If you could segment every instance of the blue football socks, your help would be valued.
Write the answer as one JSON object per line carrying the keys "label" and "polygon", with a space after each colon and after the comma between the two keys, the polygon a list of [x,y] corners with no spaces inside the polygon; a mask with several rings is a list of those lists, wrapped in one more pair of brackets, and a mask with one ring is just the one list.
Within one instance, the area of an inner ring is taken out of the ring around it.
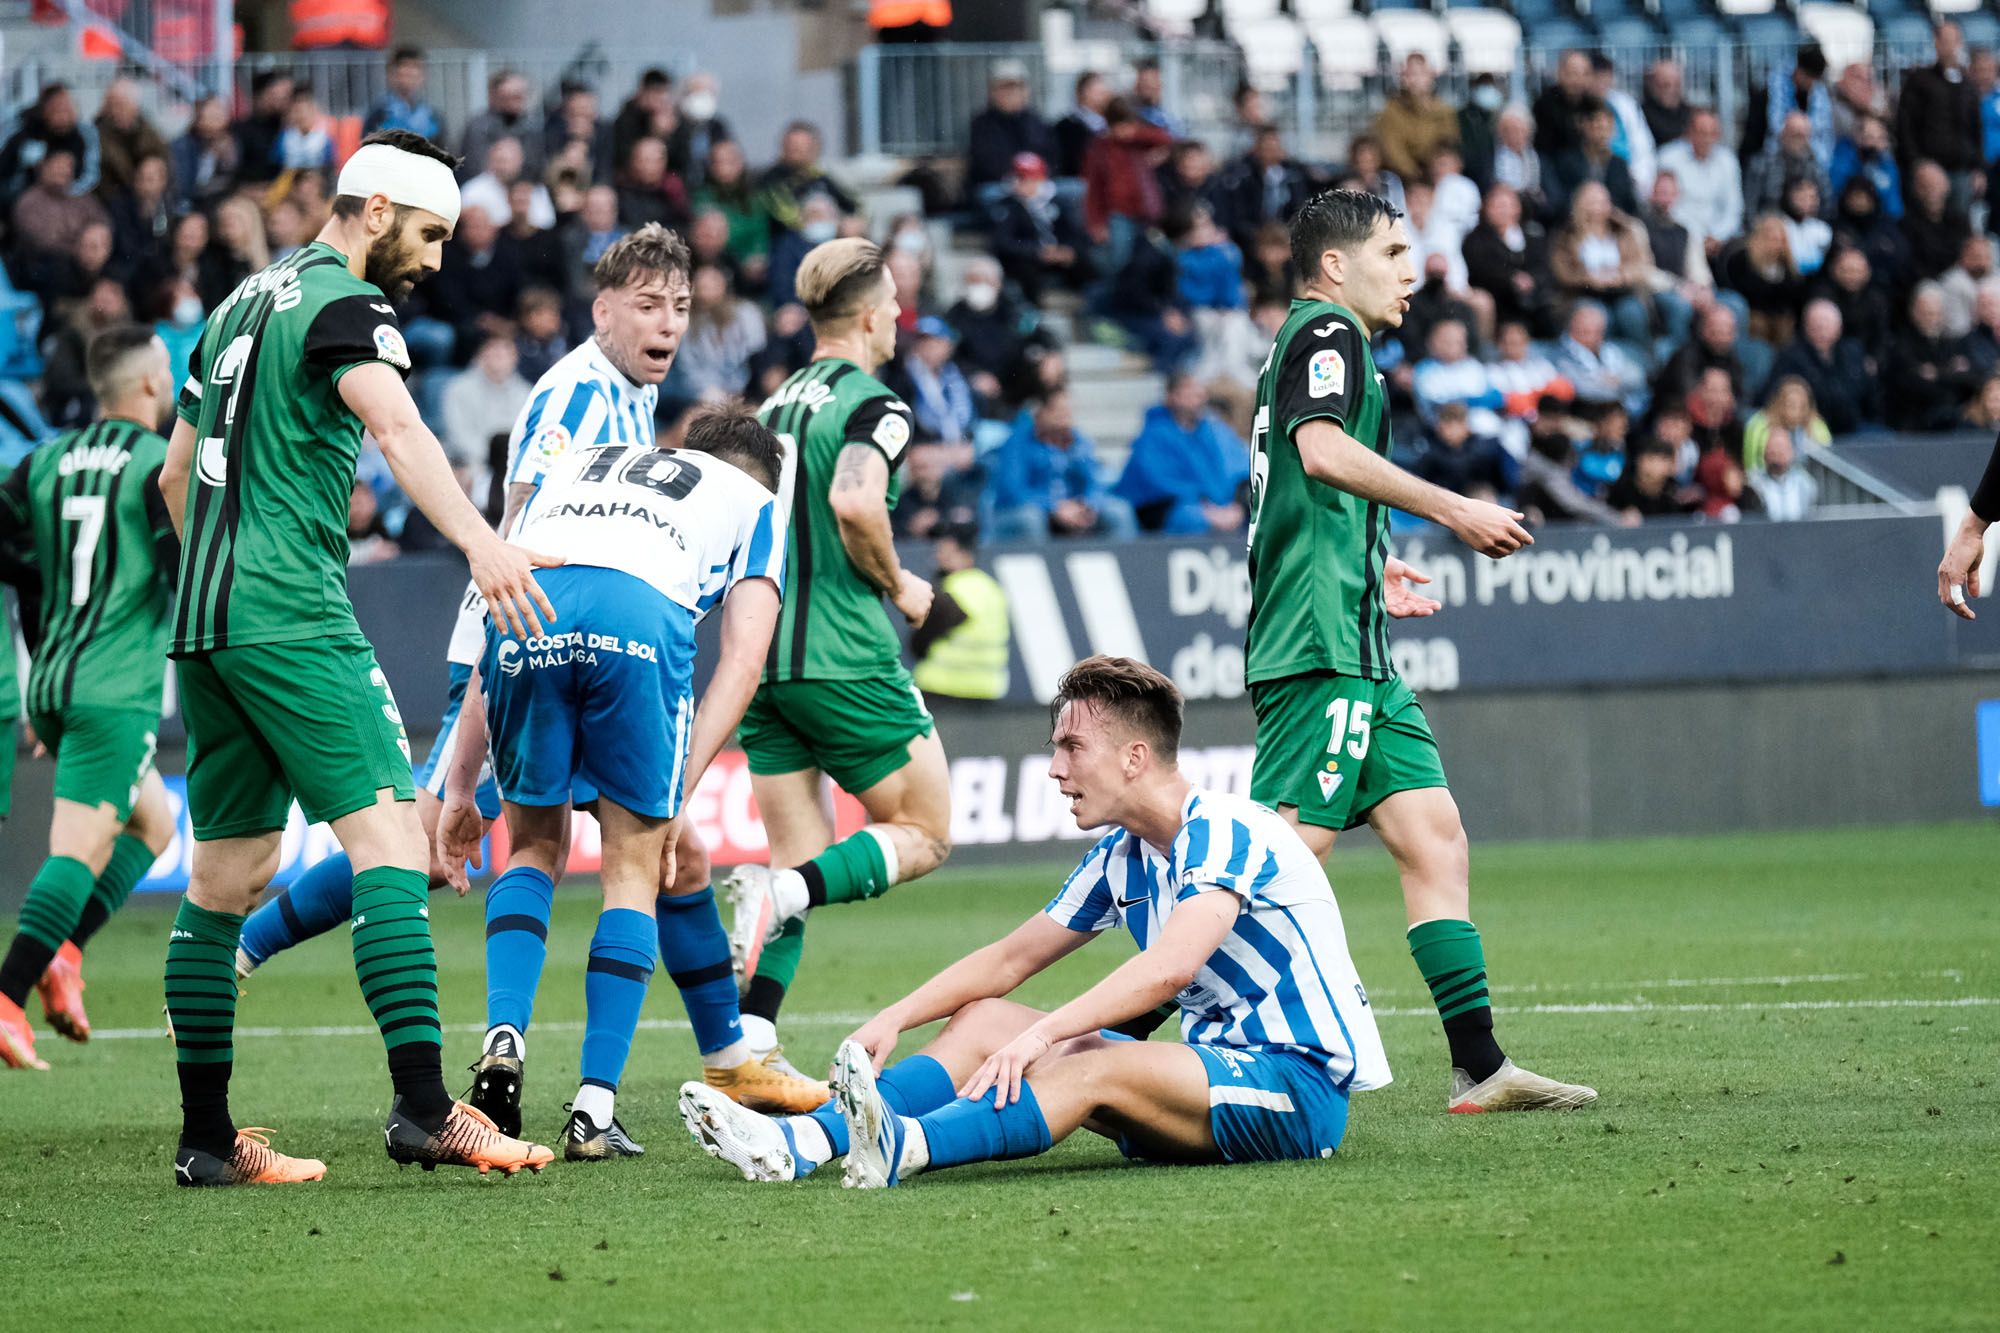
{"label": "blue football socks", "polygon": [[[877,1086],[888,1106],[898,1115],[915,1118],[950,1104],[956,1097],[954,1081],[943,1065],[928,1055],[916,1054],[886,1068],[877,1078]],[[832,1148],[832,1157],[844,1156],[848,1152],[849,1138],[846,1123],[835,1102],[831,1100],[804,1118],[820,1126]],[[779,1122],[793,1151],[796,1177],[802,1178],[822,1163],[805,1158],[798,1151],[798,1138],[787,1117]]]}
{"label": "blue football socks", "polygon": [[260,965],[276,954],[348,922],[352,917],[353,873],[349,856],[338,852],[302,872],[291,884],[256,909],[245,921],[239,945],[252,961]]}
{"label": "blue football socks", "polygon": [[710,886],[697,893],[683,896],[660,895],[656,901],[659,952],[671,979],[678,989],[701,1055],[709,1056],[742,1039],[738,991],[727,937]]}
{"label": "blue football socks", "polygon": [[586,1024],[582,1047],[581,1075],[584,1086],[616,1091],[625,1068],[654,964],[656,931],[654,919],[639,910],[612,908],[601,913],[591,945],[585,984]]}
{"label": "blue football socks", "polygon": [[487,1022],[489,1029],[504,1025],[526,1034],[546,954],[546,941],[554,884],[549,876],[535,867],[521,866],[506,871],[487,889],[486,902]]}

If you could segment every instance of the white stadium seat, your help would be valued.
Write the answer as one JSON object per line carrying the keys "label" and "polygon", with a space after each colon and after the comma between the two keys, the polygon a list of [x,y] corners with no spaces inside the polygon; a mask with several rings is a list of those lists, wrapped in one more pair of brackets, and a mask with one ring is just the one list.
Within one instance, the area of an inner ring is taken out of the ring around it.
{"label": "white stadium seat", "polygon": [[1326,21],[1348,16],[1354,12],[1354,0],[1294,0],[1294,17],[1310,32]]}
{"label": "white stadium seat", "polygon": [[1161,23],[1185,30],[1206,13],[1209,0],[1146,0],[1145,9],[1148,16]]}
{"label": "white stadium seat", "polygon": [[1469,76],[1485,73],[1511,75],[1522,40],[1521,25],[1513,16],[1499,9],[1477,8],[1454,8],[1446,12],[1445,21],[1452,37],[1458,44],[1464,69]]}
{"label": "white stadium seat", "polygon": [[1855,5],[1844,3],[1830,3],[1825,0],[1811,0],[1799,6],[1797,12],[1800,25],[1822,48],[1831,69],[1840,70],[1853,63],[1868,63],[1874,51],[1874,25],[1867,13]]}
{"label": "white stadium seat", "polygon": [[1717,9],[1725,16],[1741,16],[1771,13],[1777,8],[1776,0],[1717,0]]}
{"label": "white stadium seat", "polygon": [[1282,91],[1303,66],[1304,40],[1295,23],[1281,16],[1274,16],[1236,25],[1229,30],[1243,52],[1248,81],[1254,86],[1267,92]]}
{"label": "white stadium seat", "polygon": [[1365,80],[1379,71],[1378,40],[1371,22],[1363,16],[1350,14],[1343,17],[1319,20],[1310,30],[1323,82],[1331,89],[1350,90],[1360,88]]}
{"label": "white stadium seat", "polygon": [[1391,67],[1399,66],[1410,53],[1423,53],[1435,69],[1445,69],[1447,62],[1449,42],[1443,24],[1434,14],[1419,10],[1386,10],[1375,14],[1372,20],[1382,43],[1387,49]]}
{"label": "white stadium seat", "polygon": [[1984,8],[1983,0],[1931,0],[1930,9],[1934,14],[1943,15],[1972,12]]}
{"label": "white stadium seat", "polygon": [[1232,36],[1236,36],[1238,27],[1277,16],[1280,8],[1280,0],[1221,0],[1220,8],[1223,19]]}

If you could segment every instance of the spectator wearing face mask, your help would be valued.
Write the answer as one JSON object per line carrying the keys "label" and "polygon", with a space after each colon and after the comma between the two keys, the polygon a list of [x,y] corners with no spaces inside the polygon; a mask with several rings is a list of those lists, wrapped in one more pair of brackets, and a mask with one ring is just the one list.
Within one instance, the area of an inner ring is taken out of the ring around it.
{"label": "spectator wearing face mask", "polygon": [[1498,117],[1506,101],[1506,93],[1498,75],[1487,71],[1473,76],[1466,104],[1457,112],[1457,142],[1462,155],[1465,173],[1482,192],[1494,183],[1495,152],[1498,140]]}
{"label": "spectator wearing face mask", "polygon": [[811,249],[838,236],[841,220],[838,206],[831,196],[815,195],[807,200],[800,215],[798,227],[780,235],[774,243],[770,257],[766,296],[772,306],[785,304],[795,299],[795,282],[797,271],[805,256]]}
{"label": "spectator wearing face mask", "polygon": [[959,338],[956,358],[977,393],[991,402],[1002,397],[1004,383],[1017,373],[1032,347],[1042,348],[1054,345],[1047,335],[1039,332],[1034,318],[1003,290],[1002,271],[996,261],[982,257],[967,262],[959,300],[943,315]]}
{"label": "spectator wearing face mask", "polygon": [[1061,202],[1047,174],[1043,160],[1032,154],[1022,154],[1014,161],[1008,194],[997,205],[991,244],[996,258],[1030,304],[1039,305],[1051,284],[1078,289],[1091,272],[1086,257],[1088,239]]}
{"label": "spectator wearing face mask", "polygon": [[694,191],[705,184],[708,165],[715,144],[735,140],[729,122],[720,114],[719,85],[714,75],[698,71],[686,79],[678,105],[678,122],[668,138],[668,167]]}

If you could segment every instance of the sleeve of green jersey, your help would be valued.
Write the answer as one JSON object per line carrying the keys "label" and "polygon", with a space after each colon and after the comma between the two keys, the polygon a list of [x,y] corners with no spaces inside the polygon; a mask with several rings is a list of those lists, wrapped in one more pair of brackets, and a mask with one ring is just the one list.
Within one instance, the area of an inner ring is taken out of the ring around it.
{"label": "sleeve of green jersey", "polygon": [[874,446],[885,456],[892,472],[899,467],[913,434],[913,415],[907,404],[892,396],[885,395],[867,400],[855,409],[848,418],[844,444],[862,444]]}
{"label": "sleeve of green jersey", "polygon": [[31,457],[22,459],[0,484],[0,538],[27,531],[30,525],[30,514],[28,488]]}
{"label": "sleeve of green jersey", "polygon": [[335,383],[354,367],[378,361],[388,364],[407,378],[411,368],[409,353],[392,305],[378,295],[354,294],[335,299],[323,306],[308,328],[304,345],[304,358],[308,364],[331,377]]}
{"label": "sleeve of green jersey", "polygon": [[176,415],[192,426],[198,426],[205,374],[203,359],[203,348],[207,340],[205,331],[203,336],[198,337],[190,351],[187,366],[187,373],[176,399]]}
{"label": "sleeve of green jersey", "polygon": [[1362,382],[1367,364],[1359,331],[1344,318],[1330,315],[1324,320],[1304,326],[1289,340],[1275,380],[1273,414],[1278,431],[1287,441],[1304,422],[1324,418],[1345,426],[1361,403],[1366,387]]}

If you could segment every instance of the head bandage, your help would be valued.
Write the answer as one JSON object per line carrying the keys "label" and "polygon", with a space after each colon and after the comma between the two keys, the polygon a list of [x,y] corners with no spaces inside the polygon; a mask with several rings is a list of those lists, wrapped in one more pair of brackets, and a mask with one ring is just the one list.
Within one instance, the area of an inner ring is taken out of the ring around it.
{"label": "head bandage", "polygon": [[380,143],[361,146],[340,170],[336,194],[366,198],[380,193],[396,204],[423,209],[440,216],[448,225],[455,226],[460,214],[460,191],[451,169],[441,161]]}

